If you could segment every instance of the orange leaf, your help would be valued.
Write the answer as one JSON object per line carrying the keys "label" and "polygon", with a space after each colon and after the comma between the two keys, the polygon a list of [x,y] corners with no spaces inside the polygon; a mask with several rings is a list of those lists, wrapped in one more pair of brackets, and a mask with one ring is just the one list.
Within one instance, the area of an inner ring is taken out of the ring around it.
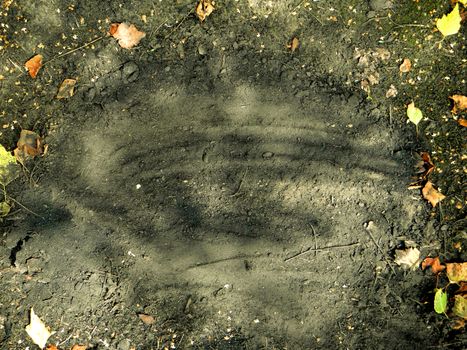
{"label": "orange leaf", "polygon": [[210,0],[200,0],[198,4],[195,9],[195,12],[197,16],[200,20],[202,22],[215,10],[213,2]]}
{"label": "orange leaf", "polygon": [[46,349],[47,350],[58,350],[58,348],[54,345],[48,345]]}
{"label": "orange leaf", "polygon": [[430,258],[428,257],[424,259],[421,266],[422,266],[422,270],[424,270],[428,267],[431,266],[431,269],[434,274],[436,274],[442,271],[446,268],[445,266],[440,264],[440,262],[439,257],[434,258]]}
{"label": "orange leaf", "polygon": [[436,207],[437,203],[438,203],[444,199],[445,199],[445,196],[441,193],[435,189],[430,181],[428,181],[422,190],[422,193],[423,197],[431,203],[433,207]]}
{"label": "orange leaf", "polygon": [[56,97],[58,99],[68,98],[74,95],[74,87],[76,83],[76,79],[65,79],[60,86]]}
{"label": "orange leaf", "polygon": [[119,45],[123,48],[128,49],[132,48],[137,45],[146,34],[144,32],[140,31],[132,24],[123,23],[117,24],[113,23],[111,26],[109,32],[114,38],[118,40]]}
{"label": "orange leaf", "polygon": [[27,130],[21,130],[20,137],[17,143],[17,147],[14,151],[14,155],[19,162],[24,165],[24,161],[29,158],[32,158],[39,155],[43,154],[43,141],[41,137],[33,131]]}
{"label": "orange leaf", "polygon": [[299,48],[300,44],[299,39],[295,37],[288,43],[287,48],[291,50],[293,52],[295,51]]}
{"label": "orange leaf", "polygon": [[467,262],[463,262],[465,263],[446,263],[446,273],[450,281],[451,282],[455,282],[455,283],[463,281],[467,281]]}
{"label": "orange leaf", "polygon": [[150,325],[155,323],[155,321],[154,317],[146,314],[138,314],[138,316],[141,320],[141,321],[147,325]]}
{"label": "orange leaf", "polygon": [[36,55],[30,59],[25,63],[25,67],[27,68],[29,73],[32,78],[36,78],[38,72],[42,66],[42,60],[43,56],[39,54]]}
{"label": "orange leaf", "polygon": [[461,118],[459,119],[458,120],[458,124],[464,127],[467,127],[467,120],[462,118]]}
{"label": "orange leaf", "polygon": [[400,72],[402,73],[406,73],[410,71],[411,69],[411,63],[410,59],[406,58],[405,58],[399,68]]}
{"label": "orange leaf", "polygon": [[467,109],[467,98],[466,96],[458,95],[455,95],[448,97],[453,100],[454,104],[452,110],[450,111],[454,114],[458,114],[456,113],[461,112]]}
{"label": "orange leaf", "polygon": [[85,350],[88,348],[84,345],[80,345],[76,344],[70,349],[73,350]]}

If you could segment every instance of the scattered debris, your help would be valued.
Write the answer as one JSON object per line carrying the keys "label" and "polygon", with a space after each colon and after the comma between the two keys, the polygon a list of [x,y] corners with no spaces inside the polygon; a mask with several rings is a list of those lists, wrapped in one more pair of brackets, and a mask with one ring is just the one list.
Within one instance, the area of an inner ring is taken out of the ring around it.
{"label": "scattered debris", "polygon": [[46,326],[34,312],[33,308],[31,308],[30,313],[30,324],[26,326],[25,330],[35,344],[39,346],[42,350],[46,345],[47,341],[52,334]]}
{"label": "scattered debris", "polygon": [[146,36],[145,32],[139,31],[133,24],[121,23],[112,23],[109,30],[109,34],[113,37],[118,40],[119,45],[123,48],[130,49],[139,44],[140,41]]}
{"label": "scattered debris", "polygon": [[32,78],[36,78],[38,72],[42,66],[42,62],[43,56],[39,54],[37,54],[26,62],[25,65],[26,69],[28,70],[29,74]]}

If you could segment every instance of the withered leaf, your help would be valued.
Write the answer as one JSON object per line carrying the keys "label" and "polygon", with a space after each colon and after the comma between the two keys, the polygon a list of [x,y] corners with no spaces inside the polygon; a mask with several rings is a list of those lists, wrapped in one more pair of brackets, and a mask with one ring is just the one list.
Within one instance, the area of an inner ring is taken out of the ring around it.
{"label": "withered leaf", "polygon": [[39,54],[37,54],[26,62],[25,65],[29,73],[29,74],[32,78],[36,78],[38,72],[42,66],[42,60],[43,56]]}
{"label": "withered leaf", "polygon": [[287,48],[294,52],[299,48],[300,44],[299,39],[295,37],[287,44]]}
{"label": "withered leaf", "polygon": [[394,261],[396,264],[405,268],[416,269],[420,261],[420,252],[417,248],[411,247],[412,248],[403,249],[399,249],[395,251],[395,259]]}
{"label": "withered leaf", "polygon": [[197,16],[200,20],[202,23],[214,10],[214,2],[210,0],[200,0],[195,9],[195,12]]}
{"label": "withered leaf", "polygon": [[119,45],[123,48],[130,49],[139,44],[139,42],[147,35],[143,32],[138,30],[133,24],[122,23],[116,24],[118,23],[114,23],[110,25],[109,34],[118,40]]}
{"label": "withered leaf", "polygon": [[76,344],[70,349],[73,350],[86,350],[87,348],[88,347],[84,345],[80,345]]}
{"label": "withered leaf", "polygon": [[390,85],[390,86],[386,93],[386,98],[396,97],[398,93],[398,92],[394,85]]}
{"label": "withered leaf", "polygon": [[30,314],[30,324],[26,326],[26,331],[34,343],[42,349],[45,347],[48,339],[52,334],[41,319],[37,316],[31,307]]}
{"label": "withered leaf", "polygon": [[460,118],[459,120],[458,118],[458,124],[464,127],[467,127],[467,119]]}
{"label": "withered leaf", "polygon": [[461,112],[467,109],[467,97],[462,95],[454,95],[449,97],[453,102],[453,107],[451,111],[454,114],[458,114],[458,112]]}
{"label": "withered leaf", "polygon": [[453,307],[452,310],[455,315],[460,317],[464,319],[467,319],[467,299],[464,297],[459,295],[455,295],[454,298],[455,298],[455,302]]}
{"label": "withered leaf", "polygon": [[24,165],[24,161],[28,159],[43,154],[43,139],[39,135],[32,131],[23,129],[20,134],[20,137],[17,143],[17,147],[14,151],[14,155],[19,162]]}
{"label": "withered leaf", "polygon": [[432,205],[434,208],[441,201],[447,197],[445,196],[433,187],[433,185],[429,180],[425,185],[422,190],[422,194],[425,199],[429,201]]}
{"label": "withered leaf", "polygon": [[412,65],[410,59],[406,58],[405,58],[399,68],[400,72],[402,73],[406,73],[410,71]]}
{"label": "withered leaf", "polygon": [[76,79],[65,79],[60,86],[56,97],[58,99],[62,99],[72,97],[74,94],[74,88],[76,83]]}
{"label": "withered leaf", "polygon": [[46,349],[47,350],[60,350],[56,347],[58,346],[52,345],[48,345]]}
{"label": "withered leaf", "polygon": [[145,314],[138,314],[138,316],[143,323],[147,325],[150,325],[155,323],[155,320],[153,316]]}
{"label": "withered leaf", "polygon": [[416,165],[417,171],[420,175],[420,178],[424,179],[433,171],[435,167],[428,152],[421,152],[420,155],[420,159],[417,163]]}
{"label": "withered leaf", "polygon": [[463,262],[465,263],[446,263],[446,272],[448,279],[449,277],[450,282],[457,283],[463,281],[467,281],[467,262]]}
{"label": "withered leaf", "polygon": [[432,272],[435,274],[436,274],[442,271],[446,268],[445,266],[440,264],[440,262],[439,257],[433,258],[428,257],[424,259],[421,265],[422,269],[423,270],[424,270],[428,267],[431,267]]}

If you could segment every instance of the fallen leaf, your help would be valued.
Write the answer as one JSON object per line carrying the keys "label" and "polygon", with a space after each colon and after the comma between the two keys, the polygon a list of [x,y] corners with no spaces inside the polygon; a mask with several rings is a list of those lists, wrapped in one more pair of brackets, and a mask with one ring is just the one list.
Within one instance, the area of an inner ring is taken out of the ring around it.
{"label": "fallen leaf", "polygon": [[59,99],[68,98],[73,96],[74,94],[74,88],[76,83],[76,79],[65,79],[61,84],[58,90],[58,92],[56,98]]}
{"label": "fallen leaf", "polygon": [[32,78],[36,78],[38,72],[42,66],[42,60],[43,56],[39,54],[37,54],[26,62],[25,65],[29,73],[29,74]]}
{"label": "fallen leaf", "polygon": [[48,345],[46,349],[47,350],[60,350],[56,347],[58,346],[52,345]]}
{"label": "fallen leaf", "polygon": [[458,118],[458,124],[464,127],[467,127],[467,119],[460,118],[459,120]]}
{"label": "fallen leaf", "polygon": [[439,257],[433,258],[428,257],[424,259],[421,266],[422,268],[422,270],[424,270],[428,267],[431,267],[431,271],[435,274],[436,274],[442,271],[446,268],[445,266],[440,264],[440,262]]}
{"label": "fallen leaf", "polygon": [[20,134],[20,137],[17,143],[17,147],[14,151],[14,155],[19,162],[24,165],[24,162],[28,159],[42,154],[44,150],[43,145],[43,139],[39,135],[32,131],[23,129]]}
{"label": "fallen leaf", "polygon": [[456,283],[464,281],[467,281],[467,262],[462,262],[464,263],[446,263],[446,272],[447,276],[452,283]]}
{"label": "fallen leaf", "polygon": [[410,121],[416,125],[423,119],[423,115],[420,109],[416,107],[415,106],[414,102],[413,102],[409,104],[407,108],[407,116]]}
{"label": "fallen leaf", "polygon": [[449,14],[445,15],[441,18],[436,20],[436,25],[438,29],[444,37],[446,36],[453,35],[458,33],[461,27],[461,23],[462,19],[460,15],[459,7],[458,3],[454,8]]}
{"label": "fallen leaf", "polygon": [[295,37],[287,44],[287,48],[294,52],[299,48],[300,44],[299,39]]}
{"label": "fallen leaf", "polygon": [[4,201],[0,203],[0,218],[6,217],[9,213],[11,209],[11,206],[5,201]]}
{"label": "fallen leaf", "polygon": [[420,159],[417,163],[416,165],[417,173],[420,173],[419,178],[423,179],[427,178],[430,173],[434,170],[435,166],[431,159],[431,158],[428,152],[421,152],[420,155]]}
{"label": "fallen leaf", "polygon": [[210,0],[200,0],[195,9],[195,12],[197,16],[200,20],[202,23],[214,10],[214,2]]}
{"label": "fallen leaf", "polygon": [[412,66],[411,63],[410,59],[406,58],[405,58],[399,68],[400,72],[402,73],[406,73],[410,71]]}
{"label": "fallen leaf", "polygon": [[18,176],[20,171],[20,166],[16,163],[16,158],[1,145],[0,146],[0,185],[6,186]]}
{"label": "fallen leaf", "polygon": [[430,181],[428,181],[425,185],[422,190],[422,194],[425,199],[429,201],[432,205],[434,208],[441,201],[447,197],[435,189]]}
{"label": "fallen leaf", "polygon": [[467,97],[462,95],[455,95],[448,97],[453,100],[454,104],[452,110],[450,111],[454,114],[458,114],[456,113],[463,111],[467,109]]}
{"label": "fallen leaf", "polygon": [[33,308],[31,308],[30,313],[30,324],[26,326],[25,330],[35,344],[38,345],[42,350],[46,344],[48,339],[52,334],[46,326],[34,312]]}
{"label": "fallen leaf", "polygon": [[138,30],[133,24],[121,23],[112,23],[109,30],[110,35],[117,39],[120,46],[126,49],[130,49],[137,45],[146,35],[144,32]]}
{"label": "fallen leaf", "polygon": [[454,330],[459,330],[464,328],[465,324],[465,320],[463,319],[455,319],[454,321],[453,319],[453,324],[451,328]]}
{"label": "fallen leaf", "polygon": [[455,298],[454,305],[452,308],[452,310],[455,315],[465,319],[467,319],[467,299],[462,296],[458,295],[455,295],[454,298]]}
{"label": "fallen leaf", "polygon": [[417,268],[420,261],[420,252],[417,248],[411,247],[412,248],[403,249],[399,249],[395,251],[395,258],[394,262],[398,265],[403,267],[404,268],[416,269]]}
{"label": "fallen leaf", "polygon": [[453,248],[460,252],[462,251],[462,246],[461,242],[457,242],[453,244]]}
{"label": "fallen leaf", "polygon": [[398,92],[394,85],[391,85],[387,91],[386,94],[386,98],[396,97],[398,93]]}
{"label": "fallen leaf", "polygon": [[143,323],[147,325],[150,325],[155,323],[155,321],[154,317],[146,314],[138,314],[138,316]]}
{"label": "fallen leaf", "polygon": [[434,301],[434,309],[436,313],[441,314],[445,313],[447,306],[447,293],[442,290],[444,289],[437,289],[435,294]]}
{"label": "fallen leaf", "polygon": [[87,348],[88,347],[84,345],[80,345],[76,344],[70,349],[73,350],[86,350]]}

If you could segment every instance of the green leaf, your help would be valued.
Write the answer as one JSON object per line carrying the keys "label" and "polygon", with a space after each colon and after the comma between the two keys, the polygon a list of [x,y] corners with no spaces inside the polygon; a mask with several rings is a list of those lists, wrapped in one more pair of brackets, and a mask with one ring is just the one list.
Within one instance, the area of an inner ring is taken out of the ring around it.
{"label": "green leaf", "polygon": [[16,161],[16,158],[1,145],[0,146],[0,184],[5,186],[16,178],[19,174],[20,168]]}
{"label": "green leaf", "polygon": [[461,23],[462,17],[461,19],[459,8],[459,4],[456,4],[453,10],[447,15],[443,15],[442,19],[437,19],[436,26],[443,36],[453,35],[458,33],[461,27]]}
{"label": "green leaf", "polygon": [[0,217],[4,217],[8,215],[11,209],[10,205],[6,202],[5,201],[0,203]]}
{"label": "green leaf", "polygon": [[454,305],[452,309],[453,313],[457,316],[467,319],[467,299],[460,295],[456,295],[455,297],[455,301]]}
{"label": "green leaf", "polygon": [[407,108],[407,116],[410,121],[416,125],[423,119],[423,115],[420,109],[416,107],[415,106],[414,102],[413,102],[409,104]]}
{"label": "green leaf", "polygon": [[448,297],[447,299],[447,293],[442,290],[444,289],[437,289],[435,294],[434,301],[434,309],[436,313],[441,314],[445,313],[447,306]]}

